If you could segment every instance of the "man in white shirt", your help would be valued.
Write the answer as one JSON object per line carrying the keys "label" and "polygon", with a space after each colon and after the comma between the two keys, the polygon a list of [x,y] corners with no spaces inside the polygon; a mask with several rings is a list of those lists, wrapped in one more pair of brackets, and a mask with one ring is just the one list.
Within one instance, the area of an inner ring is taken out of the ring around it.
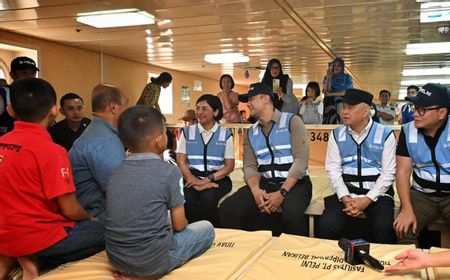
{"label": "man in white shirt", "polygon": [[331,187],[335,194],[325,198],[325,210],[319,222],[319,237],[329,239],[341,239],[349,221],[363,213],[367,216],[373,235],[371,241],[379,243],[394,243],[396,239],[392,224],[394,217],[394,192],[392,185],[395,178],[396,161],[395,160],[396,140],[392,130],[371,120],[370,111],[373,97],[370,93],[356,89],[347,89],[343,101],[343,125],[333,130],[328,143],[326,166]]}
{"label": "man in white shirt", "polygon": [[395,120],[396,112],[396,107],[393,105],[388,104],[390,100],[391,94],[389,91],[385,90],[381,90],[379,94],[380,104],[381,105],[377,105],[377,115],[379,118],[379,123],[387,125],[393,125]]}

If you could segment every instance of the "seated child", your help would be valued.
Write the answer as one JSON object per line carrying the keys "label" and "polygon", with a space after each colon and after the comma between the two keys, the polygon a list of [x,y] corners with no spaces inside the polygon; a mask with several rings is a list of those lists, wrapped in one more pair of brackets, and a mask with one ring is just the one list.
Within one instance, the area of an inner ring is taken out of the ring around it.
{"label": "seated child", "polygon": [[55,120],[58,111],[56,105],[56,94],[52,86],[46,81],[35,78],[25,78],[11,84],[11,105],[8,109],[9,113],[17,119],[14,129],[0,138],[0,279],[5,279],[17,259],[23,269],[23,279],[33,279],[39,275],[38,263],[53,266],[87,257],[104,249],[104,227],[92,219],[78,202],[75,193],[70,164],[66,150],[53,142],[47,130],[48,125]]}
{"label": "seated child", "polygon": [[182,265],[190,259],[198,256],[207,250],[211,245],[215,236],[213,226],[207,221],[200,221],[189,225],[185,216],[182,189],[182,175],[177,167],[162,160],[160,154],[166,149],[167,137],[162,114],[154,108],[142,106],[134,106],[123,112],[119,119],[118,126],[118,134],[125,147],[131,150],[131,154],[113,171],[107,188],[107,192],[106,249],[110,263],[118,270],[115,279],[153,279],[161,276]]}

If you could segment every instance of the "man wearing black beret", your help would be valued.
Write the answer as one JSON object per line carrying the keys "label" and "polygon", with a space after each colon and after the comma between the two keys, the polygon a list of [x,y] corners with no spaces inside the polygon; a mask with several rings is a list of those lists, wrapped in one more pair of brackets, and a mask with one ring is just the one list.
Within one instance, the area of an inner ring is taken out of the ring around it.
{"label": "man wearing black beret", "polygon": [[335,194],[325,198],[325,210],[319,221],[319,237],[329,239],[341,239],[343,235],[349,221],[363,213],[367,216],[373,235],[372,242],[381,243],[394,243],[396,238],[392,225],[394,218],[394,193],[392,185],[395,178],[395,170],[396,166],[395,159],[396,141],[392,130],[371,120],[370,113],[373,96],[368,92],[357,89],[346,89],[343,100],[342,113],[344,125],[334,129],[329,139],[326,160],[326,169],[328,173],[331,188]]}

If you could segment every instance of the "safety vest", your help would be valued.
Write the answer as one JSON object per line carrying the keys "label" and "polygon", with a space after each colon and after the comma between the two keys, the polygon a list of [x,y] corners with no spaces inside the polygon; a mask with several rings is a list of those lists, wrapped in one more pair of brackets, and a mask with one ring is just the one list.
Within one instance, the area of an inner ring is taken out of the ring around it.
{"label": "safety vest", "polygon": [[227,140],[232,134],[230,130],[222,127],[219,125],[217,129],[213,134],[209,142],[205,144],[201,135],[198,124],[183,128],[183,131],[186,143],[187,162],[190,168],[194,169],[201,172],[207,172],[219,170],[224,167],[226,144]]}
{"label": "safety vest", "polygon": [[280,115],[280,121],[274,124],[267,137],[264,134],[261,126],[258,122],[248,129],[248,138],[255,154],[258,165],[258,170],[261,176],[269,180],[277,182],[283,182],[288,177],[288,173],[293,161],[291,145],[291,141],[290,122],[293,116],[291,113],[282,112]]}
{"label": "safety vest", "polygon": [[[386,127],[376,122],[373,122],[365,139],[359,144],[353,139],[347,126],[342,126],[334,129],[333,134],[335,138],[341,157],[342,177],[347,186],[351,188],[357,188],[360,193],[367,193],[373,187],[381,172],[382,164],[382,156],[385,142],[391,133],[393,133],[392,129]],[[386,194],[394,196],[392,185]]]}
{"label": "safety vest", "polygon": [[450,194],[450,132],[449,125],[450,119],[448,119],[446,125],[439,138],[434,151],[431,151],[428,145],[426,144],[424,134],[418,131],[413,122],[403,125],[404,134],[406,139],[406,143],[413,165],[413,180],[412,187],[417,190],[428,193],[437,193],[439,194],[446,193]]}

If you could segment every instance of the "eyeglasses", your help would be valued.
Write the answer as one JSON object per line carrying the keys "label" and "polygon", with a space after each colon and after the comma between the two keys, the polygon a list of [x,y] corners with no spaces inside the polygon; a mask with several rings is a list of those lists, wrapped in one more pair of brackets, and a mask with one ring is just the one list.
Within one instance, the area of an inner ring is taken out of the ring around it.
{"label": "eyeglasses", "polygon": [[426,108],[420,107],[422,108],[417,108],[413,106],[412,108],[411,108],[413,112],[417,112],[419,116],[424,116],[427,111],[433,110],[437,110],[443,108],[441,107],[430,107]]}

